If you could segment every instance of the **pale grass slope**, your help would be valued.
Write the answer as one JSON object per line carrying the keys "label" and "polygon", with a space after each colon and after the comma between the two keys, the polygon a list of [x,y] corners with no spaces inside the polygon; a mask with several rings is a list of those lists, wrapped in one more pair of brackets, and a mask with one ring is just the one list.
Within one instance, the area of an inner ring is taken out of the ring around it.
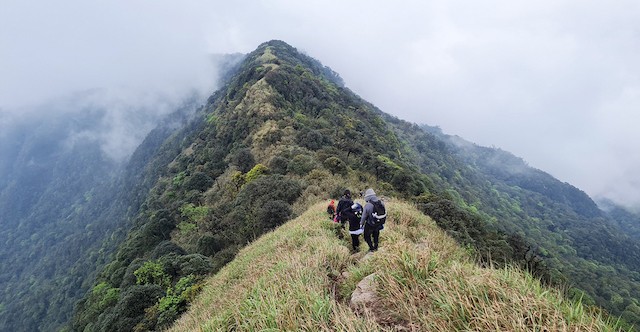
{"label": "pale grass slope", "polygon": [[[203,290],[190,309],[173,327],[172,331],[614,331],[613,323],[587,311],[581,304],[565,301],[557,291],[543,287],[526,273],[512,268],[498,270],[477,267],[471,256],[438,228],[433,221],[405,202],[387,203],[390,215],[386,227],[381,233],[381,250],[365,256],[364,251],[355,255],[350,255],[348,234],[331,223],[324,212],[326,203],[316,204],[300,216],[259,239],[242,250],[232,262],[208,280]],[[358,282],[373,272],[377,286],[375,308],[350,308],[349,299]]]}

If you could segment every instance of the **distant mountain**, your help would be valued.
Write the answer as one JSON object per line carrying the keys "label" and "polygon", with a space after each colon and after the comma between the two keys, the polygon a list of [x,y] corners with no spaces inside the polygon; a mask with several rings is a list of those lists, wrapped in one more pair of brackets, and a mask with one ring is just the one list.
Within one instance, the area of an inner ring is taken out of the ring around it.
{"label": "distant mountain", "polygon": [[617,204],[609,200],[600,200],[598,203],[606,214],[618,229],[636,240],[640,240],[640,213],[636,211],[630,210],[630,209]]}
{"label": "distant mountain", "polygon": [[[67,328],[74,331],[139,331],[167,329],[189,307],[209,277],[230,262],[243,247],[304,212],[320,201],[338,197],[346,187],[356,193],[371,187],[386,197],[410,201],[459,243],[477,256],[479,266],[518,267],[526,270],[547,285],[561,285],[569,297],[580,298],[587,306],[596,304],[629,323],[640,323],[640,280],[636,272],[640,266],[639,240],[625,233],[617,220],[600,209],[585,193],[544,173],[505,151],[480,147],[430,127],[420,126],[390,116],[350,91],[337,73],[282,41],[269,41],[245,56],[231,57],[222,87],[211,95],[204,105],[179,112],[148,135],[127,163],[113,176],[114,167],[105,167],[106,174],[95,177],[106,187],[93,187],[101,196],[86,200],[78,211],[92,211],[68,227],[88,230],[75,236],[89,244],[67,246],[83,257],[99,257],[99,263],[83,265],[83,274],[66,278],[62,268],[52,277],[47,274],[34,275],[33,282],[59,281],[61,285],[85,291]],[[35,330],[48,330],[62,323],[68,316],[63,315],[54,323],[38,321],[57,312],[35,289],[9,294],[13,300],[0,305],[0,314],[7,316],[7,329],[21,326],[15,319],[21,298],[39,299],[38,314],[28,313]],[[28,177],[12,184],[6,179],[2,188],[28,192]],[[26,258],[16,261],[13,268],[21,267],[35,249],[25,245],[22,250]],[[15,213],[21,218],[32,213],[27,207]],[[26,288],[30,286],[2,281],[1,285]],[[87,188],[72,191],[80,197],[86,197]],[[5,194],[6,205],[27,204],[9,199]],[[296,238],[291,238],[290,246],[300,244]],[[0,165],[1,172],[11,169],[5,164]],[[60,303],[76,298],[77,292]],[[55,177],[55,182],[73,180]],[[9,149],[17,157],[22,152]],[[38,234],[31,238],[46,238]]]}

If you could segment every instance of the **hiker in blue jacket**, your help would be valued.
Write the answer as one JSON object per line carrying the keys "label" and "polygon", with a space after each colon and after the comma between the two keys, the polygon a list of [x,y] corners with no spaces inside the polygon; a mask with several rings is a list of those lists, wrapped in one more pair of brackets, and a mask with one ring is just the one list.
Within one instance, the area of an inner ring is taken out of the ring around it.
{"label": "hiker in blue jacket", "polygon": [[365,204],[360,222],[360,226],[364,225],[364,238],[367,243],[369,247],[369,252],[377,251],[378,247],[379,239],[379,234],[381,226],[376,224],[374,213],[374,204],[381,204],[384,210],[384,205],[381,200],[379,200],[375,193],[373,189],[369,188],[364,193]]}

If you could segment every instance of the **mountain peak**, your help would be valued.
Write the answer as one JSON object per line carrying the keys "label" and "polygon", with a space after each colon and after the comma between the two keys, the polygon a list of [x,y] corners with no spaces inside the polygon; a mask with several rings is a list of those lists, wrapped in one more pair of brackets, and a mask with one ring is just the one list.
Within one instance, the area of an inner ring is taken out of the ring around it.
{"label": "mountain peak", "polygon": [[301,68],[308,70],[315,75],[318,75],[327,80],[334,83],[339,86],[344,86],[344,83],[340,75],[327,66],[325,66],[317,60],[299,51],[294,47],[283,41],[279,40],[273,40],[263,43],[247,56],[246,62],[245,66],[263,66],[266,64],[282,65]]}
{"label": "mountain peak", "polygon": [[264,49],[270,47],[279,48],[285,50],[285,49],[290,51],[291,52],[297,52],[297,49],[289,44],[281,40],[274,39],[263,43],[259,45],[256,49],[257,50]]}

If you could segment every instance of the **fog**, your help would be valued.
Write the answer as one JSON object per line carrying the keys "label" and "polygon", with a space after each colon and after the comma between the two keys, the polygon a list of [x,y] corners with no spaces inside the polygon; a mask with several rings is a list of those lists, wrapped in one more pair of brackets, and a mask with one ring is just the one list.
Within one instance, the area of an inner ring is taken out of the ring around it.
{"label": "fog", "polygon": [[627,205],[640,205],[640,156],[637,152],[639,143],[640,63],[636,59],[640,49],[640,3],[623,0],[610,3],[591,1],[441,1],[265,1],[214,2],[202,1],[102,1],[90,3],[74,0],[41,3],[2,0],[0,15],[0,107],[5,113],[76,90],[104,88],[172,95],[176,100],[193,89],[207,93],[214,88],[215,74],[206,54],[250,51],[266,40],[282,39],[339,72],[347,86],[388,113],[413,122],[440,126],[445,133],[455,134],[482,145],[499,147],[523,158],[532,165],[582,189],[594,197],[605,197]]}

